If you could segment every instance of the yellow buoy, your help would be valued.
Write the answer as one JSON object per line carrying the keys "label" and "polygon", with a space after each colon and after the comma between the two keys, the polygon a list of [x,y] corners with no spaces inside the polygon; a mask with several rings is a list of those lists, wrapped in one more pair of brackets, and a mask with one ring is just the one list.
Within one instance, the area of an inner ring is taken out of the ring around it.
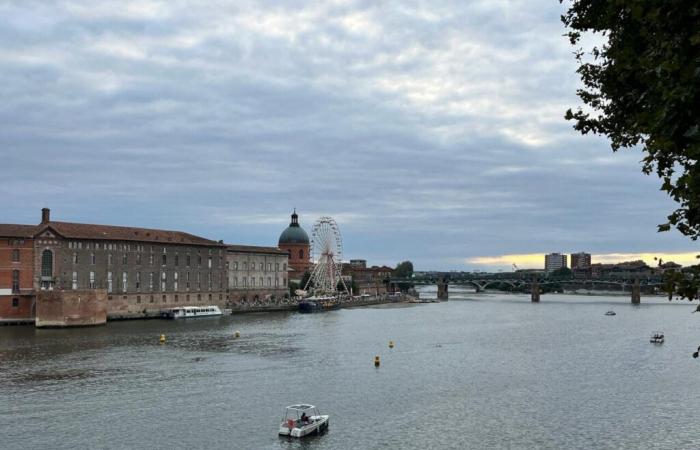
{"label": "yellow buoy", "polygon": [[235,338],[239,338],[240,337],[240,333],[239,331],[235,331],[234,334]]}
{"label": "yellow buoy", "polygon": [[160,336],[160,340],[159,340],[161,344],[166,342],[166,338],[164,334],[161,334]]}
{"label": "yellow buoy", "polygon": [[390,340],[388,345],[390,349],[393,348],[394,348],[394,341]]}
{"label": "yellow buoy", "polygon": [[375,356],[374,359],[374,363],[375,367],[379,367],[380,365],[380,356]]}

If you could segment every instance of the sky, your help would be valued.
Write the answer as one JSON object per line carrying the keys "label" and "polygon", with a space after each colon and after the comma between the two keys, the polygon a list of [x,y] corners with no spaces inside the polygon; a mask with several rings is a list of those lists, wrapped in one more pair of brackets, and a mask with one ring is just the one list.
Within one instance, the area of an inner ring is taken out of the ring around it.
{"label": "sky", "polygon": [[318,216],[333,216],[342,232],[344,259],[363,258],[370,264],[390,264],[410,259],[417,270],[509,270],[513,267],[543,267],[543,253],[588,251],[597,263],[659,256],[684,264],[694,263],[698,245],[675,231],[658,234],[656,228],[675,207],[655,177],[642,175],[639,148],[613,153],[604,137],[579,135],[563,117],[567,108],[578,106],[576,62],[559,18],[565,7],[554,0],[250,1],[0,0],[0,223],[39,223],[41,207],[51,207],[53,220],[173,229],[238,244],[275,246],[295,206],[309,235]]}

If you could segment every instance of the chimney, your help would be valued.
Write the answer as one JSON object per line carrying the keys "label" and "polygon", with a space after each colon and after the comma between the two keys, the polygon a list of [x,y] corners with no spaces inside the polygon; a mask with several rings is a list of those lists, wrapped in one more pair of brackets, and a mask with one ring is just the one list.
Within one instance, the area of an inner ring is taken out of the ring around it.
{"label": "chimney", "polygon": [[48,208],[42,208],[42,215],[41,224],[45,224],[49,222],[50,220],[50,209]]}

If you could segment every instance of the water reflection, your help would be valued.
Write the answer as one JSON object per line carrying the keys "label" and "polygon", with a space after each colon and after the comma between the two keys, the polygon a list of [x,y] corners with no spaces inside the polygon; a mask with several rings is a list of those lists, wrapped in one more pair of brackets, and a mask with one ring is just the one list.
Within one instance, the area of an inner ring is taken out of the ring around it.
{"label": "water reflection", "polygon": [[[700,396],[688,380],[697,376],[697,361],[689,356],[695,348],[698,323],[690,305],[645,298],[641,307],[633,307],[625,297],[543,296],[540,304],[531,304],[525,295],[477,294],[452,290],[450,302],[385,307],[355,308],[308,315],[290,313],[256,314],[192,321],[146,321],[116,322],[92,329],[36,330],[30,327],[0,327],[0,397],[3,401],[0,422],[3,449],[46,448],[268,448],[272,449],[397,448],[644,448],[692,448],[697,439],[693,425],[681,418],[692,416]],[[332,416],[328,434],[299,441],[275,435],[285,406],[306,401]],[[665,329],[667,341],[662,347],[649,344],[649,333]],[[381,368],[373,367],[374,355],[381,355]],[[602,315],[613,304],[617,317]],[[166,344],[159,344],[159,335],[166,334]],[[389,339],[397,344],[389,350]]]}

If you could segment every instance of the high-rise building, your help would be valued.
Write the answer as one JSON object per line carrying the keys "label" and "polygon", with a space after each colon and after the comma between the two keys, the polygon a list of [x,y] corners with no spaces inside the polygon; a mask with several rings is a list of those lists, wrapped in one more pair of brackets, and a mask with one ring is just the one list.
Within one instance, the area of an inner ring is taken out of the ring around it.
{"label": "high-rise building", "polygon": [[591,253],[580,252],[571,254],[571,270],[580,269],[589,269],[591,266]]}
{"label": "high-rise building", "polygon": [[559,253],[551,253],[546,255],[545,256],[545,271],[548,272],[554,271],[563,268],[567,268],[567,255]]}

